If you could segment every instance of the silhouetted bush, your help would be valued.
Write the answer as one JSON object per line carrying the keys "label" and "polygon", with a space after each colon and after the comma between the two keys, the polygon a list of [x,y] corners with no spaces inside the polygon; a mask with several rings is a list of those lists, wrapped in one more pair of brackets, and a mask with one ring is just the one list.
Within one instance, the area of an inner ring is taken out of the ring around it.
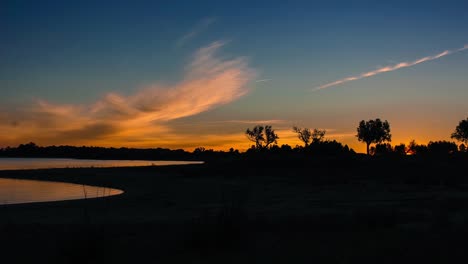
{"label": "silhouetted bush", "polygon": [[428,144],[428,151],[430,154],[437,155],[448,154],[452,154],[458,151],[458,147],[455,142],[443,141],[430,141]]}
{"label": "silhouetted bush", "polygon": [[355,153],[354,151],[349,149],[348,145],[343,145],[335,140],[327,140],[323,141],[313,142],[307,147],[306,152],[319,156],[322,155],[326,156],[341,155],[351,154]]}
{"label": "silhouetted bush", "polygon": [[388,143],[379,143],[381,144],[377,144],[373,147],[371,147],[370,152],[371,155],[390,155],[394,153],[392,146]]}

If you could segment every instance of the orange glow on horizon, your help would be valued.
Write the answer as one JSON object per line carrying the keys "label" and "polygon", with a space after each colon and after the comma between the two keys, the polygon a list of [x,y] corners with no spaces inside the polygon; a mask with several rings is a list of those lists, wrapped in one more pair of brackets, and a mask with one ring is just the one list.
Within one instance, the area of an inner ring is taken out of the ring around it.
{"label": "orange glow on horizon", "polygon": [[[242,136],[236,138],[244,141],[237,140],[237,142],[225,143],[212,141],[198,142],[191,142],[186,145],[180,145],[173,143],[160,144],[155,141],[153,145],[147,142],[140,144],[127,144],[107,142],[97,142],[86,144],[59,144],[59,145],[78,146],[76,147],[84,146],[93,147],[136,148],[165,148],[173,150],[180,149],[190,152],[199,147],[203,147],[206,149],[212,149],[215,151],[229,151],[231,148],[238,151],[243,152],[247,151],[253,144]],[[366,153],[366,147],[365,143],[357,142],[352,142],[346,143],[346,141],[340,141],[336,140],[343,145],[346,145],[357,153]],[[278,142],[278,146],[284,145],[288,145],[293,148],[297,146],[302,146],[304,143],[293,140],[291,141],[282,141]],[[402,144],[408,147],[409,141],[408,142],[390,143],[393,147]],[[58,145],[56,144],[43,144],[32,141],[40,146],[45,146]],[[28,143],[26,142],[23,142],[3,147],[15,147],[21,144]],[[416,141],[419,145],[427,145],[429,142]],[[371,147],[375,145],[372,143]]]}
{"label": "orange glow on horizon", "polygon": [[[118,137],[100,138],[76,141],[72,140],[68,140],[60,142],[52,139],[46,139],[34,140],[34,136],[27,140],[12,140],[6,145],[0,147],[12,147],[30,142],[34,142],[40,146],[59,145],[90,146],[108,147],[149,148],[156,148],[181,149],[188,151],[192,151],[198,147],[203,147],[207,149],[212,149],[216,151],[227,151],[231,148],[244,152],[252,146],[254,142],[249,141],[243,132],[232,133],[206,134],[201,133],[197,134],[179,134],[175,131],[170,129],[160,130],[159,129],[153,130],[154,134],[150,136],[146,135],[147,130],[136,129],[121,131]],[[327,140],[335,140],[340,143],[347,146],[358,153],[366,153],[366,144],[357,140],[354,132],[339,134],[327,132],[324,139]],[[402,133],[392,135],[392,141],[388,142],[393,146],[404,144],[407,146],[413,139],[418,144],[426,145],[431,141],[445,140],[448,141],[455,141],[447,137],[443,138],[436,135],[432,137],[428,136],[412,137],[402,135]],[[278,144],[280,146],[284,144],[292,147],[301,146],[304,144],[297,138],[297,134],[290,129],[286,128],[275,129],[273,125],[275,132],[279,135]],[[125,138],[138,138],[138,140],[125,140]]]}

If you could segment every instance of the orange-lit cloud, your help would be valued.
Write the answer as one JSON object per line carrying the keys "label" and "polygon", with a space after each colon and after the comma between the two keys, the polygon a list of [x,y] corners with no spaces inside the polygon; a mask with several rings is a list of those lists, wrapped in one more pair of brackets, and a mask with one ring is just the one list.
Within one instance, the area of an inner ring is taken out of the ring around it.
{"label": "orange-lit cloud", "polygon": [[453,50],[447,50],[443,52],[436,55],[423,57],[423,58],[410,62],[402,62],[392,66],[388,66],[382,67],[376,70],[367,72],[362,74],[345,78],[329,83],[319,86],[313,89],[313,91],[321,90],[327,88],[345,83],[361,79],[370,77],[381,73],[394,71],[399,69],[404,68],[410,67],[421,63],[437,59],[455,53],[468,49],[468,44],[463,47],[459,49]]}
{"label": "orange-lit cloud", "polygon": [[[158,140],[174,132],[167,123],[172,120],[195,115],[234,101],[247,94],[249,90],[247,86],[255,77],[255,71],[249,67],[246,58],[221,59],[216,56],[216,52],[225,44],[221,42],[215,42],[210,45],[199,49],[195,54],[192,61],[186,68],[184,78],[179,82],[173,85],[161,85],[155,84],[141,89],[134,94],[126,95],[110,92],[101,99],[89,105],[54,104],[43,100],[38,100],[30,106],[14,106],[14,110],[3,109],[0,118],[0,137],[5,141],[0,143],[7,145],[34,141],[40,144],[76,144],[117,145],[121,146],[132,145],[147,146],[157,144]],[[173,140],[182,141],[178,138]]]}

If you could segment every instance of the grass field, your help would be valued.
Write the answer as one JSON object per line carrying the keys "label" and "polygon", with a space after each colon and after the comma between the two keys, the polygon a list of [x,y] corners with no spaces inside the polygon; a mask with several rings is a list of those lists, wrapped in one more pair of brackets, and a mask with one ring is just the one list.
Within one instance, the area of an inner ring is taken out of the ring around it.
{"label": "grass field", "polygon": [[12,263],[134,263],[172,263],[456,263],[468,256],[468,200],[465,159],[434,159],[425,161],[408,159],[299,161],[261,160],[246,160],[211,161],[198,165],[109,168],[27,170],[21,171],[0,171],[0,177],[61,181],[123,189],[122,195],[95,199],[0,206],[0,238],[2,258]]}

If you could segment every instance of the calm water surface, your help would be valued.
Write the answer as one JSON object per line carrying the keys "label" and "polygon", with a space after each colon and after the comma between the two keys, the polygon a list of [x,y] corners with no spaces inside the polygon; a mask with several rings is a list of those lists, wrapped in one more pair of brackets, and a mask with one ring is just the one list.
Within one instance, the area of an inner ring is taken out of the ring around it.
{"label": "calm water surface", "polygon": [[[57,182],[12,179],[0,178],[0,204],[13,204],[39,202],[68,200],[103,197],[120,194],[124,191],[105,187],[89,186],[87,185]],[[103,167],[151,166],[198,164],[204,163],[201,161],[152,161],[130,160],[96,160],[74,159],[25,158],[0,158],[0,170],[44,169],[51,168],[78,168]]]}
{"label": "calm water surface", "polygon": [[79,199],[104,197],[121,194],[122,190],[104,187],[100,187],[77,184],[58,182],[54,182],[30,180],[24,180],[0,178],[0,204],[14,204],[38,202],[55,201],[70,200]]}
{"label": "calm water surface", "polygon": [[197,164],[204,163],[201,161],[153,161],[131,160],[98,160],[76,159],[62,159],[40,158],[0,158],[0,170],[8,170],[31,169],[61,168],[96,167],[116,167],[139,166],[153,166],[174,165]]}

